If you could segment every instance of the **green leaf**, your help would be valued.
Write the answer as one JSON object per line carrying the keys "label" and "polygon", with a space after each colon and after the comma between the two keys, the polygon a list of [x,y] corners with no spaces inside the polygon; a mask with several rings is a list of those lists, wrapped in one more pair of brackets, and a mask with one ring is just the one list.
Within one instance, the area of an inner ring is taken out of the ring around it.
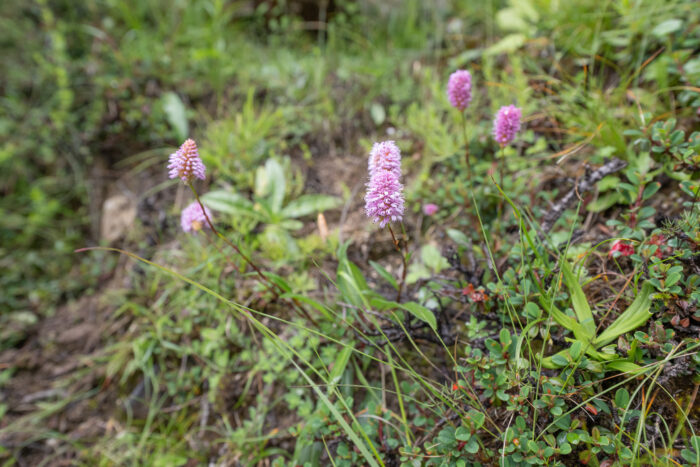
{"label": "green leaf", "polygon": [[654,194],[660,189],[661,185],[661,184],[657,182],[654,182],[648,185],[647,185],[643,192],[642,199],[645,200],[649,199]]}
{"label": "green leaf", "polygon": [[628,405],[630,399],[630,395],[627,389],[621,388],[616,391],[614,401],[615,399],[615,407],[622,409],[626,409]]}
{"label": "green leaf", "polygon": [[330,395],[340,380],[346,368],[354,349],[354,344],[350,344],[342,349],[337,355],[332,369],[330,372],[328,383],[328,394]]}
{"label": "green leaf", "polygon": [[465,451],[471,454],[475,454],[479,449],[479,445],[475,437],[472,437],[467,443],[464,447]]}
{"label": "green leaf", "polygon": [[307,195],[303,195],[287,204],[282,210],[281,215],[286,218],[294,218],[306,216],[312,214],[316,214],[320,212],[338,207],[342,202],[339,198],[331,196],[318,194],[311,194]]}
{"label": "green leaf", "polygon": [[596,348],[599,348],[611,342],[621,335],[627,332],[637,328],[646,322],[652,315],[649,311],[651,304],[651,295],[653,291],[653,287],[649,282],[645,282],[642,287],[641,293],[637,296],[633,303],[602,333],[593,341]]}
{"label": "green leaf", "polygon": [[432,311],[421,305],[417,303],[413,302],[408,302],[400,305],[402,309],[404,309],[413,315],[420,320],[430,325],[433,330],[437,329],[437,325],[436,318]]}
{"label": "green leaf", "polygon": [[447,229],[447,235],[456,243],[461,246],[465,246],[465,247],[469,245],[469,241],[467,235],[462,232],[458,230],[454,229]]}
{"label": "green leaf", "polygon": [[241,195],[223,190],[217,190],[206,193],[200,197],[204,205],[212,210],[236,216],[247,216],[255,219],[259,221],[263,221],[264,217],[261,213],[255,210],[253,204],[247,199]]}
{"label": "green leaf", "polygon": [[609,192],[589,203],[586,207],[587,210],[591,212],[600,212],[604,211],[614,205],[623,202],[625,199],[624,195],[617,192]]}
{"label": "green leaf", "polygon": [[570,354],[573,360],[577,361],[581,355],[582,347],[583,346],[582,342],[577,340],[572,345],[570,349]]}
{"label": "green leaf", "polygon": [[173,92],[167,92],[162,96],[163,106],[168,122],[174,129],[180,141],[184,141],[188,135],[188,123],[185,106],[177,94]]}
{"label": "green leaf", "polygon": [[468,429],[462,426],[461,426],[456,429],[454,434],[455,438],[456,439],[460,441],[468,441],[471,437],[471,431]]}
{"label": "green leaf", "polygon": [[304,225],[302,222],[294,219],[287,219],[280,222],[279,221],[279,225],[282,229],[292,231],[301,229]]}
{"label": "green leaf", "polygon": [[370,107],[370,115],[376,126],[378,126],[385,122],[386,116],[386,112],[383,105],[376,102],[373,102]]}
{"label": "green leaf", "polygon": [[658,37],[673,33],[681,29],[684,23],[679,19],[674,18],[665,21],[659,24],[652,30],[652,34]]}
{"label": "green leaf", "polygon": [[642,367],[636,364],[623,360],[616,360],[604,363],[607,369],[615,370],[623,373],[627,373],[633,375],[641,375],[645,373],[651,369],[648,367]]}
{"label": "green leaf", "polygon": [[483,54],[487,56],[492,55],[497,55],[503,53],[510,53],[516,51],[525,44],[527,38],[524,34],[518,33],[510,34],[504,37],[497,43],[487,48]]}
{"label": "green leaf", "polygon": [[[324,315],[327,319],[332,320],[334,316],[329,312],[328,308],[316,300],[312,299],[305,295],[288,292],[281,295],[280,294],[280,298],[287,299],[293,299],[308,305],[312,307]],[[269,275],[270,273],[266,271],[265,275]]]}
{"label": "green leaf", "polygon": [[269,197],[270,205],[270,210],[275,214],[280,213],[286,189],[286,178],[281,164],[275,159],[268,159],[263,167],[259,167],[256,172],[255,193],[258,197],[265,198]]}
{"label": "green leaf", "polygon": [[474,410],[470,410],[468,413],[468,418],[472,421],[472,429],[477,430],[483,426],[485,419],[485,414],[481,412]]}
{"label": "green leaf", "polygon": [[566,359],[566,352],[561,352],[552,356],[552,362],[558,366],[563,367],[569,364],[567,357]]}
{"label": "green leaf", "polygon": [[449,268],[449,264],[437,248],[437,247],[432,244],[426,244],[421,250],[421,258],[423,263],[435,273],[438,273],[443,270]]}
{"label": "green leaf", "polygon": [[588,343],[587,333],[577,321],[562,312],[556,307],[547,303],[542,296],[540,298],[540,302],[543,308],[549,311],[550,316],[560,325],[573,332],[577,339]]}
{"label": "green leaf", "polygon": [[369,262],[372,267],[376,270],[378,274],[390,284],[391,284],[394,289],[398,290],[398,284],[394,277],[382,266],[374,261],[370,260]]}
{"label": "green leaf", "polygon": [[287,293],[291,292],[291,287],[287,281],[283,277],[268,271],[263,271],[263,275],[279,287],[283,292]]}
{"label": "green leaf", "polygon": [[573,309],[585,333],[586,340],[592,339],[595,335],[596,325],[588,302],[578,280],[574,275],[567,261],[562,261],[561,266],[563,276],[571,295]]}

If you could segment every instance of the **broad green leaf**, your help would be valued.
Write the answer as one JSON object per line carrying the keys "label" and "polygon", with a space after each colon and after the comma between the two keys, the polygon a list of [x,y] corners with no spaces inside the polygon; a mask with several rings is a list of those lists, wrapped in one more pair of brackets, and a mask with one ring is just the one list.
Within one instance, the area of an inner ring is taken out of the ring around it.
{"label": "broad green leaf", "polygon": [[653,34],[658,37],[673,33],[681,29],[684,23],[679,19],[674,18],[665,21],[659,24],[653,28],[652,33]]}
{"label": "broad green leaf", "polygon": [[580,285],[577,277],[575,277],[567,261],[562,261],[561,264],[564,280],[570,292],[573,308],[580,324],[586,333],[585,336],[587,341],[592,339],[595,335],[596,325],[590,307],[583,291]]}
{"label": "broad green leaf", "polygon": [[312,194],[308,195],[304,195],[290,202],[283,208],[281,213],[284,218],[296,218],[314,214],[338,207],[342,202],[339,198],[331,196],[318,194]]}
{"label": "broad green leaf", "polygon": [[421,305],[417,303],[413,302],[408,302],[399,306],[409,312],[417,318],[426,323],[430,325],[433,330],[437,329],[437,325],[436,318],[432,311]]}
{"label": "broad green leaf", "polygon": [[173,92],[168,92],[163,95],[163,107],[168,121],[175,131],[180,141],[184,141],[187,137],[189,132],[185,106],[177,94]]}
{"label": "broad green leaf", "polygon": [[471,437],[471,431],[467,428],[463,426],[459,426],[455,431],[454,436],[456,440],[461,441],[468,441]]}
{"label": "broad green leaf", "polygon": [[630,395],[627,389],[621,388],[616,391],[614,400],[616,407],[622,409],[626,409],[630,399]]}
{"label": "broad green leaf", "polygon": [[261,221],[265,218],[261,213],[255,210],[252,203],[247,199],[241,195],[223,190],[217,190],[206,193],[200,197],[204,205],[212,210],[236,216],[247,216]]}

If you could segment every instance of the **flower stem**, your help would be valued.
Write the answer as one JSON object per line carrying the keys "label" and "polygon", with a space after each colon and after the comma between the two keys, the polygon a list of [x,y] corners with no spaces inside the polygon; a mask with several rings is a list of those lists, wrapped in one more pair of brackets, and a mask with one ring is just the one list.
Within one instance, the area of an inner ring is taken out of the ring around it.
{"label": "flower stem", "polygon": [[[501,158],[499,166],[499,184],[501,188],[505,193],[505,189],[503,185],[504,179],[505,152],[505,145],[501,143],[501,150],[500,152]],[[502,196],[499,201],[498,210],[498,218],[500,219],[502,213],[504,200]]]}
{"label": "flower stem", "polygon": [[462,124],[465,147],[465,159],[467,171],[467,175],[469,183],[471,190],[471,170],[469,148],[469,142],[466,118],[464,112],[460,112]]}
{"label": "flower stem", "polygon": [[407,267],[406,256],[401,250],[398,239],[396,237],[390,224],[387,224],[392,237],[394,245],[397,251],[400,255],[402,260],[402,274],[397,290],[397,294],[396,303],[400,302],[403,286],[405,282],[407,271]]}

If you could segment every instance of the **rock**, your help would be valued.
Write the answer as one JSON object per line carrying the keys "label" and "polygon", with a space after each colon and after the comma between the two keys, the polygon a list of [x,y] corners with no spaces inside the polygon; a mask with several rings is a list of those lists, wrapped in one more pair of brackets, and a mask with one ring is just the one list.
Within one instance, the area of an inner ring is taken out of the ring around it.
{"label": "rock", "polygon": [[137,207],[135,201],[124,195],[115,195],[107,199],[104,203],[102,209],[102,213],[100,235],[103,241],[111,243],[123,237],[129,229],[131,229],[137,214]]}

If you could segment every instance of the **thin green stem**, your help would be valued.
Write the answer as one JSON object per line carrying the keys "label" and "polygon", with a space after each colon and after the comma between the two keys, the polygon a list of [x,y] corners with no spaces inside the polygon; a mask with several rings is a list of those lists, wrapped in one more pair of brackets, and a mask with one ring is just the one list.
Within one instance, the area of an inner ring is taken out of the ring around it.
{"label": "thin green stem", "polygon": [[400,302],[403,286],[405,282],[407,271],[407,265],[406,256],[401,250],[399,242],[394,233],[392,228],[390,224],[388,224],[388,228],[391,234],[395,248],[400,255],[402,260],[402,275],[398,286],[396,302],[398,303]]}
{"label": "thin green stem", "polygon": [[469,183],[469,187],[471,190],[472,181],[471,174],[471,170],[469,148],[469,139],[468,134],[466,117],[463,111],[460,113],[462,124],[463,134],[464,138],[465,150],[465,159],[467,171],[467,175]]}

